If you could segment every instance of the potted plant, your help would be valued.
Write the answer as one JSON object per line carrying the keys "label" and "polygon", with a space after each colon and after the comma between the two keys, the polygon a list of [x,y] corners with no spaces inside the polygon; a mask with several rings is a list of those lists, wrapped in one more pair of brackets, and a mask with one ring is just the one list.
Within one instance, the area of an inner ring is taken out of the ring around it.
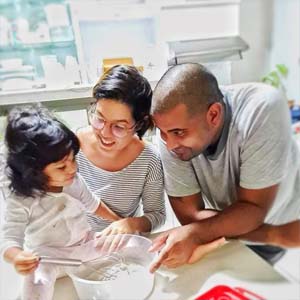
{"label": "potted plant", "polygon": [[286,88],[284,82],[284,81],[287,77],[288,73],[288,68],[283,64],[278,64],[274,67],[276,68],[262,78],[262,82],[272,85],[272,86],[281,90],[286,94]]}
{"label": "potted plant", "polygon": [[[286,88],[284,82],[288,75],[288,68],[283,64],[278,64],[274,67],[276,68],[262,78],[262,82],[272,85],[274,87],[280,89],[286,96]],[[299,135],[300,133],[300,109],[299,105],[295,105],[294,100],[288,100],[288,105],[289,105],[292,122],[293,123],[292,127],[293,133]]]}

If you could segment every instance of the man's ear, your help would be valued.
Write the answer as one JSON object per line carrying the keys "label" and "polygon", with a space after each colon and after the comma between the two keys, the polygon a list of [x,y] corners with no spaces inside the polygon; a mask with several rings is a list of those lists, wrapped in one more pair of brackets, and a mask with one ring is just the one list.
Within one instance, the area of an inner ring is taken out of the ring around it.
{"label": "man's ear", "polygon": [[206,116],[207,116],[207,121],[210,126],[215,127],[219,125],[222,119],[224,110],[223,105],[220,103],[216,102],[216,103],[211,104],[208,109]]}

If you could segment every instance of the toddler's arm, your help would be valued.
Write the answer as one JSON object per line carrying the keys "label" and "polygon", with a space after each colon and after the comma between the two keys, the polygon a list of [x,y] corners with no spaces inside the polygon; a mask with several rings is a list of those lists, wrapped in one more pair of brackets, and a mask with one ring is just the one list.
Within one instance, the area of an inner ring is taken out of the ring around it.
{"label": "toddler's arm", "polygon": [[96,211],[95,210],[95,214],[99,216],[104,219],[110,220],[111,221],[115,221],[123,219],[113,211],[102,201],[100,201],[100,203]]}
{"label": "toddler's arm", "polygon": [[91,192],[86,183],[83,177],[78,173],[74,180],[71,186],[70,186],[63,190],[68,193],[75,198],[80,199],[83,204],[88,212],[93,213],[99,216],[104,219],[111,220],[109,221],[114,221],[123,219],[114,212],[102,201],[95,194]]}

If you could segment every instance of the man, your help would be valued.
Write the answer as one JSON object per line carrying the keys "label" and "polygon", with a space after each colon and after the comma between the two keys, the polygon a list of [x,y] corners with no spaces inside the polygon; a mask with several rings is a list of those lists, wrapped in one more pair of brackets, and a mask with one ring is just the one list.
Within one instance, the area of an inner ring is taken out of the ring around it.
{"label": "man", "polygon": [[[153,272],[162,264],[168,267],[174,267],[189,262],[194,252],[202,245],[220,238],[239,238],[261,243],[287,247],[300,246],[300,154],[291,133],[289,112],[286,101],[281,93],[269,86],[257,83],[241,84],[219,88],[216,78],[200,64],[182,64],[170,68],[159,81],[154,91],[153,100],[153,116],[155,124],[160,130],[162,141],[160,147],[165,175],[166,190],[173,209],[178,219],[183,226],[169,230],[155,239],[150,251],[161,250],[157,260],[151,266]],[[277,249],[269,246],[268,250]]]}

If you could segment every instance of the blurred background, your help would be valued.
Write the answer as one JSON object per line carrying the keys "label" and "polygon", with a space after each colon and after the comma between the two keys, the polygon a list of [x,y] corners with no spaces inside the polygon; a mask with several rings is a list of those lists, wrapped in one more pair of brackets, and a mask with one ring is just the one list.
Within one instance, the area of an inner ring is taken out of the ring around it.
{"label": "blurred background", "polygon": [[[84,0],[0,0],[0,112],[3,116],[11,105],[41,101],[59,111],[74,111],[76,122],[83,123],[87,121],[78,110],[83,109],[90,102],[91,88],[107,67],[121,62],[137,65],[153,86],[170,65],[183,62],[197,62],[206,64],[217,77],[221,84],[225,84],[249,81],[264,81],[283,90],[291,104],[300,102],[300,41],[299,0],[129,0],[100,0],[96,1]],[[74,118],[63,113],[65,119],[71,124]]]}

